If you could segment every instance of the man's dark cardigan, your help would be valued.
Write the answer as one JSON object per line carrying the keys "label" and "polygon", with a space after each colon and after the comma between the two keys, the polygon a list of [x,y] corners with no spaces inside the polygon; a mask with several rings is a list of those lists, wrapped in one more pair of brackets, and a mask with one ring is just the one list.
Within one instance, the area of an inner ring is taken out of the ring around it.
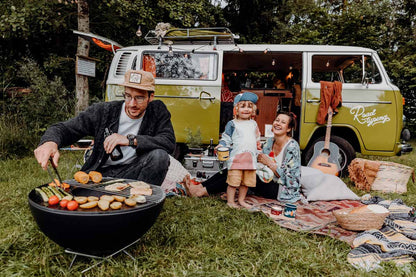
{"label": "man's dark cardigan", "polygon": [[[107,127],[116,134],[119,127],[119,120],[124,101],[101,102],[90,106],[86,111],[82,112],[77,116],[67,121],[55,124],[49,127],[41,139],[40,144],[50,141],[58,143],[58,148],[69,145],[86,136],[94,136],[94,148],[91,155],[80,170],[88,172],[99,169],[106,161],[109,155],[105,153],[103,145],[104,139],[104,129]],[[140,129],[137,135],[137,145],[136,152],[138,155],[156,149],[162,149],[169,153],[173,153],[175,146],[175,137],[173,127],[170,119],[171,116],[164,103],[159,100],[154,100],[148,104]]]}

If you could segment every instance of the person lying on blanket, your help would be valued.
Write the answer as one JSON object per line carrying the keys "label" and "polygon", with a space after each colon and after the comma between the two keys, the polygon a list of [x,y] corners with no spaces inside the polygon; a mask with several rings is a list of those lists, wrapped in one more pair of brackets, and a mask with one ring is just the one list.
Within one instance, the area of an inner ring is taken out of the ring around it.
{"label": "person lying on blanket", "polygon": [[[301,164],[300,149],[298,144],[292,137],[292,133],[296,128],[296,118],[293,113],[279,112],[272,125],[273,137],[268,139],[260,154],[258,156],[258,161],[256,181],[256,187],[250,189],[255,195],[271,199],[276,199],[280,201],[292,203],[300,200],[300,174]],[[188,175],[185,179],[184,182],[188,195],[195,197],[201,197],[226,191],[227,187],[226,181],[227,177],[226,171],[216,174],[209,179],[197,185],[192,184]]]}

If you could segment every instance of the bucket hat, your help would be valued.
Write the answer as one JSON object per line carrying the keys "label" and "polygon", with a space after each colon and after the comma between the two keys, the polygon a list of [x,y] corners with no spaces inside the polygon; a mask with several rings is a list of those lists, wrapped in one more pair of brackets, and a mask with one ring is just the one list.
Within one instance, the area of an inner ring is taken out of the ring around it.
{"label": "bucket hat", "polygon": [[244,92],[235,96],[234,101],[234,107],[238,102],[243,101],[250,101],[256,104],[258,100],[258,96],[254,93],[250,92]]}

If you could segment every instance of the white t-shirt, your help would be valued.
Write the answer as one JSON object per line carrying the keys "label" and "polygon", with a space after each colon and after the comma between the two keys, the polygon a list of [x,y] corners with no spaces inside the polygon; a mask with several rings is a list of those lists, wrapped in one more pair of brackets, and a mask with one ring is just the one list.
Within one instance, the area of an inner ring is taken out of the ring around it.
{"label": "white t-shirt", "polygon": [[[138,132],[142,123],[144,115],[138,119],[132,119],[126,114],[125,109],[125,103],[123,103],[120,117],[119,122],[119,128],[117,133],[121,135],[127,136],[129,134],[138,134]],[[128,164],[136,157],[136,153],[135,148],[128,146],[121,146],[121,150],[123,154],[123,158],[119,160],[114,161],[109,157],[105,164],[105,166],[115,165],[120,164]]]}

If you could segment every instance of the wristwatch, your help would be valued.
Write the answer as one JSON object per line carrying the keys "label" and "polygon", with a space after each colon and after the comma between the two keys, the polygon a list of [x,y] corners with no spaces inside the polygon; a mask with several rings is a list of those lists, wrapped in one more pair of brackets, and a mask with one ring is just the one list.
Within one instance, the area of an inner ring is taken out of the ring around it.
{"label": "wristwatch", "polygon": [[132,134],[128,134],[127,137],[127,138],[129,141],[129,146],[134,147],[135,147],[134,142],[134,141],[136,138],[136,136]]}

